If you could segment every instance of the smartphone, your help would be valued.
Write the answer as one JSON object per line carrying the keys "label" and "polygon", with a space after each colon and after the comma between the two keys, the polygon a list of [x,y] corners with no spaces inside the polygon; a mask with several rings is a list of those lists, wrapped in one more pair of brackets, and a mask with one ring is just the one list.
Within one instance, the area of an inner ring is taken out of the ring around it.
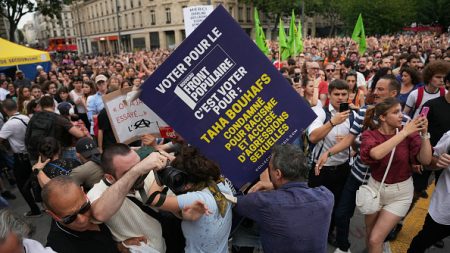
{"label": "smartphone", "polygon": [[422,108],[420,115],[421,116],[426,118],[429,111],[429,107],[425,106],[423,107]]}
{"label": "smartphone", "polygon": [[349,109],[349,103],[340,103],[339,108],[339,112],[341,112],[348,111]]}

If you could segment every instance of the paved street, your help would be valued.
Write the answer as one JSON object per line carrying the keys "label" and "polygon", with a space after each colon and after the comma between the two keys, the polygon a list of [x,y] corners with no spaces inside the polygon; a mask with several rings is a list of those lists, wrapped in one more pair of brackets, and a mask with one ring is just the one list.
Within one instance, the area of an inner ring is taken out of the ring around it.
{"label": "paved street", "polygon": [[[405,221],[405,225],[400,233],[396,242],[392,242],[392,253],[401,253],[406,252],[405,246],[410,244],[399,242],[404,238],[413,238],[417,231],[414,231],[420,229],[422,225],[417,223],[422,222],[426,213],[426,208],[422,205],[422,209],[416,214],[411,215],[411,221]],[[352,253],[361,253],[366,252],[364,240],[365,236],[365,230],[363,217],[358,211],[352,219],[350,233],[350,240],[352,244],[351,249]],[[45,244],[50,222],[50,217],[45,214],[42,217],[29,219],[36,228],[36,231],[32,238]],[[10,201],[12,208],[17,212],[21,214],[25,213],[28,209],[16,187],[10,190],[19,198],[15,200]],[[427,253],[446,253],[450,252],[450,237],[444,239],[446,247],[444,249],[432,248],[427,251]],[[415,209],[420,209],[421,205],[425,204],[429,201],[422,200],[422,203],[419,203]],[[334,248],[329,246],[328,252],[333,252]]]}

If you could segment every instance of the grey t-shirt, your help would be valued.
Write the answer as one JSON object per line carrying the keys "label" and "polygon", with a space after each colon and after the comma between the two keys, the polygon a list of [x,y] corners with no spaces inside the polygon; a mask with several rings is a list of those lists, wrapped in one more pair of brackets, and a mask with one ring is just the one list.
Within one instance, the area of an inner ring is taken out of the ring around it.
{"label": "grey t-shirt", "polygon": [[75,180],[76,183],[85,187],[88,189],[90,189],[103,178],[104,173],[100,165],[92,161],[89,161],[71,170],[70,177]]}

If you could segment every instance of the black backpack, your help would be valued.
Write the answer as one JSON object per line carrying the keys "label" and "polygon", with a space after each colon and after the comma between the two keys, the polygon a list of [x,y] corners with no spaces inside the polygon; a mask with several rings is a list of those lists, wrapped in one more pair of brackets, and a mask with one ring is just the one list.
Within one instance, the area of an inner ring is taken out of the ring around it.
{"label": "black backpack", "polygon": [[46,137],[55,135],[55,122],[57,114],[50,112],[40,112],[35,114],[34,114],[29,123],[27,127],[25,138],[25,142],[28,152],[33,160],[37,160],[38,152],[38,147],[41,140]]}

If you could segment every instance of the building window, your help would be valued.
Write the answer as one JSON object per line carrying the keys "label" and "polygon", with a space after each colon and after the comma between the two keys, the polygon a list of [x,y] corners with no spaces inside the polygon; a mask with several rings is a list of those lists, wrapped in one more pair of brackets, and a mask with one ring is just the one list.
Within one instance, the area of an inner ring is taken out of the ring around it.
{"label": "building window", "polygon": [[150,15],[151,25],[155,25],[156,21],[155,10],[150,10]]}
{"label": "building window", "polygon": [[165,8],[166,18],[166,23],[169,24],[171,23],[171,12],[170,8]]}
{"label": "building window", "polygon": [[247,22],[251,22],[251,9],[252,8],[248,7],[246,9],[246,14]]}
{"label": "building window", "polygon": [[124,24],[125,28],[128,28],[127,15],[126,13],[124,16]]}
{"label": "building window", "polygon": [[233,16],[233,6],[229,6],[228,10],[231,16]]}
{"label": "building window", "polygon": [[138,0],[138,6],[141,7],[141,0]]}
{"label": "building window", "polygon": [[133,5],[134,1],[135,0],[131,0],[129,1],[130,3],[130,8],[134,8],[134,3]]}
{"label": "building window", "polygon": [[135,16],[133,11],[131,19],[133,28],[135,28],[135,24],[136,24],[135,20]]}
{"label": "building window", "polygon": [[243,21],[243,7],[238,7],[238,21],[241,22]]}
{"label": "building window", "polygon": [[[140,27],[143,27],[143,24],[142,11],[139,11],[139,21]],[[139,2],[140,4],[140,1]]]}

